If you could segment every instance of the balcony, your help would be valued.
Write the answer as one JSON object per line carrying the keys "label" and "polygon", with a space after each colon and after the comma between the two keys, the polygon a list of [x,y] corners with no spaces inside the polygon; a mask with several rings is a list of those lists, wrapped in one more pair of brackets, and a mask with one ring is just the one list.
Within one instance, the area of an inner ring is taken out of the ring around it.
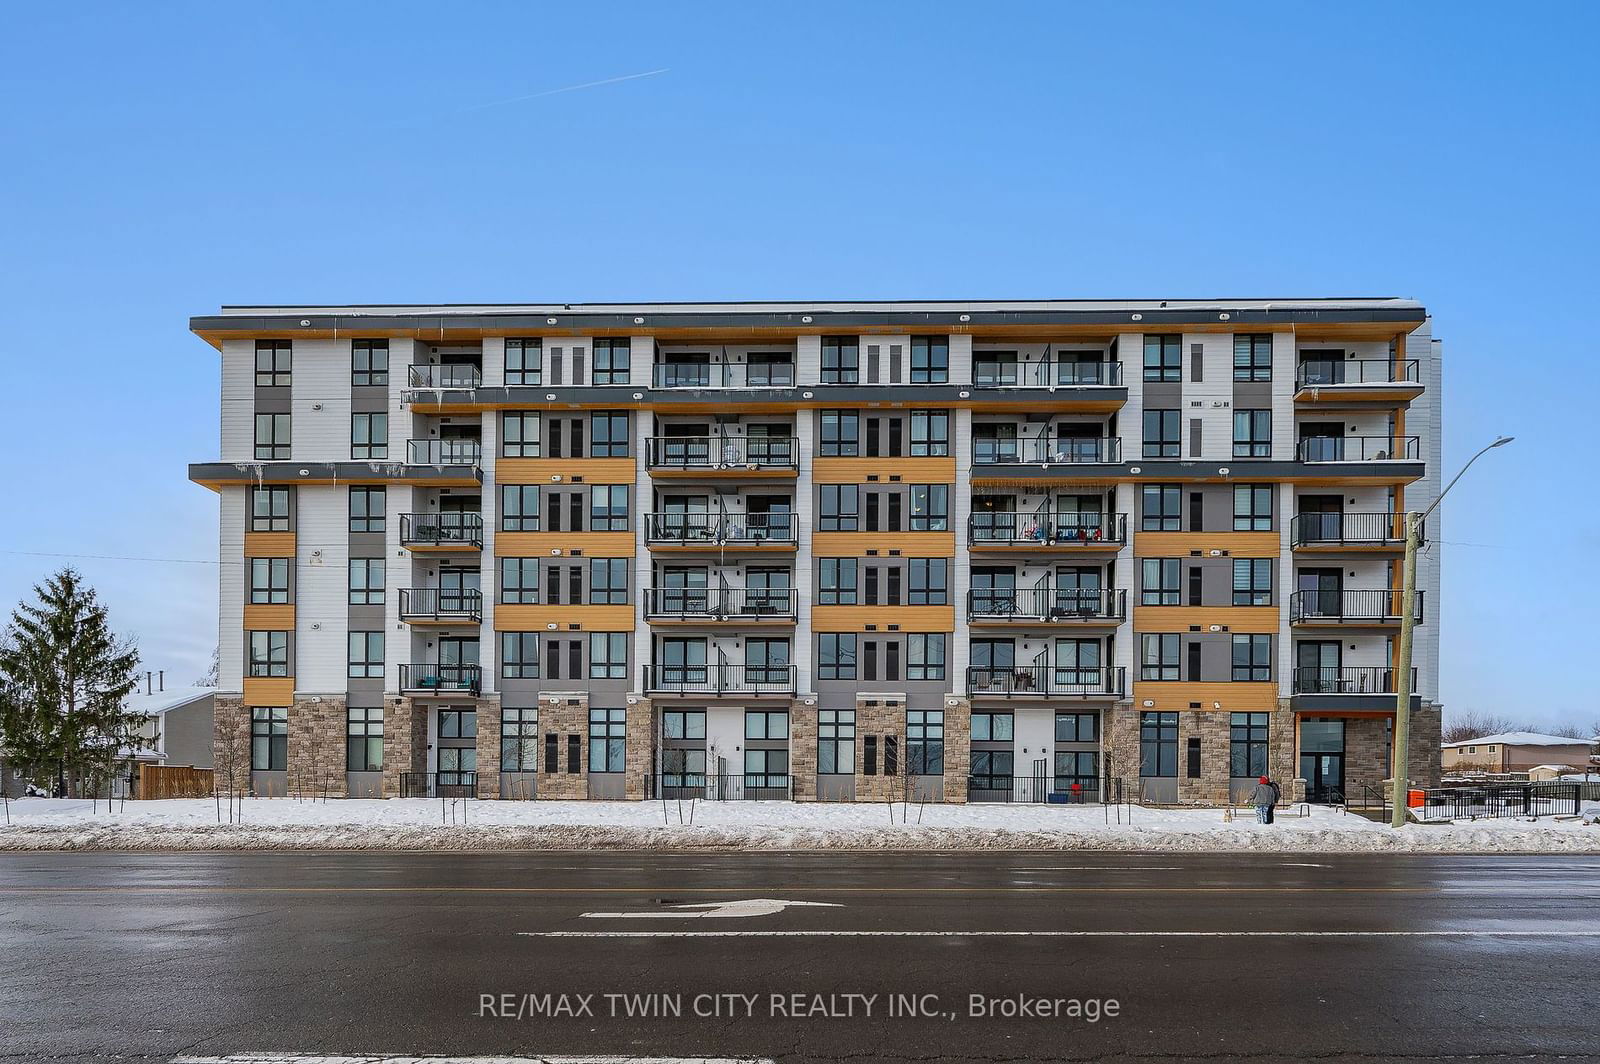
{"label": "balcony", "polygon": [[1026,439],[986,437],[975,437],[972,442],[972,465],[977,466],[1022,465],[1049,467],[1059,465],[1098,464],[1115,464],[1121,462],[1121,440],[1113,437],[1090,438],[1037,437]]}
{"label": "balcony", "polygon": [[727,546],[760,549],[794,550],[796,543],[796,518],[791,512],[731,514],[700,512],[652,513],[644,515],[647,543],[655,547],[670,549],[714,549]]}
{"label": "balcony", "polygon": [[657,389],[729,389],[788,388],[796,386],[795,367],[793,363],[690,363],[668,362],[653,366],[653,387]]}
{"label": "balcony", "polygon": [[1301,513],[1294,516],[1290,538],[1294,549],[1310,551],[1389,551],[1403,549],[1405,538],[1405,513]]}
{"label": "balcony", "polygon": [[967,594],[967,615],[970,624],[1041,623],[1096,624],[1119,623],[1126,618],[1126,591],[1119,589],[1089,589],[1042,586],[1023,589],[970,589]]}
{"label": "balcony", "polygon": [[410,588],[400,590],[399,613],[402,620],[412,623],[450,625],[482,623],[482,593],[476,589]]}
{"label": "balcony", "polygon": [[[1302,590],[1294,592],[1290,598],[1290,620],[1292,624],[1311,626],[1365,625],[1374,626],[1400,625],[1403,594],[1401,590]],[[1424,592],[1418,590],[1416,594],[1415,623],[1422,623],[1424,618],[1423,606]]]}
{"label": "balcony", "polygon": [[797,590],[792,588],[649,588],[645,590],[645,616],[652,620],[715,623],[740,622],[794,624],[797,614]]}
{"label": "balcony", "polygon": [[1035,664],[1012,666],[969,666],[966,671],[966,690],[970,696],[1006,696],[1031,695],[1094,698],[1116,698],[1125,695],[1125,669],[1121,667],[1078,667]]}
{"label": "balcony", "polygon": [[399,689],[405,693],[434,695],[443,697],[458,696],[477,696],[481,686],[481,666],[473,664],[410,663],[400,665]]}
{"label": "balcony", "polygon": [[422,390],[473,390],[482,385],[482,373],[478,366],[468,363],[453,363],[436,365],[414,365],[409,368],[408,383],[410,388]]}
{"label": "balcony", "polygon": [[480,440],[456,438],[452,439],[413,439],[407,441],[407,463],[413,465],[452,466],[478,466],[481,461],[482,448]]}
{"label": "balcony", "polygon": [[1301,361],[1297,367],[1295,401],[1299,403],[1334,403],[1353,400],[1410,400],[1423,392],[1419,361],[1415,359],[1370,358],[1365,359],[1325,360],[1317,359]]}
{"label": "balcony", "polygon": [[400,515],[401,546],[412,550],[451,552],[481,550],[483,541],[483,522],[481,512],[439,512],[433,513]]}
{"label": "balcony", "polygon": [[793,695],[797,689],[797,670],[795,665],[761,665],[705,664],[665,665],[644,665],[644,686],[648,693],[761,695]]}
{"label": "balcony", "polygon": [[1364,462],[1387,461],[1420,461],[1420,436],[1345,436],[1341,437],[1311,436],[1299,440],[1298,461],[1308,463]]}
{"label": "balcony", "polygon": [[985,359],[975,355],[973,365],[973,386],[979,388],[1048,388],[1098,386],[1118,387],[1122,384],[1121,363],[1116,361],[1084,360],[1055,357],[1023,361],[1004,359]]}
{"label": "balcony", "polygon": [[985,511],[971,514],[968,520],[968,544],[974,550],[1025,548],[1045,548],[1080,552],[1101,550],[1116,552],[1126,543],[1126,515],[1118,513],[1065,512],[1051,513],[1038,511],[1027,513]]}
{"label": "balcony", "polygon": [[649,469],[658,474],[686,474],[705,475],[714,473],[732,475],[765,474],[794,474],[797,470],[798,440],[794,437],[734,436],[691,436],[687,437],[653,437],[648,440],[647,457]]}
{"label": "balcony", "polygon": [[[1359,666],[1355,667],[1297,667],[1291,673],[1292,693],[1298,695],[1340,695],[1363,694],[1395,695],[1396,670],[1385,666]],[[1417,685],[1417,669],[1412,670],[1412,688],[1414,692]]]}

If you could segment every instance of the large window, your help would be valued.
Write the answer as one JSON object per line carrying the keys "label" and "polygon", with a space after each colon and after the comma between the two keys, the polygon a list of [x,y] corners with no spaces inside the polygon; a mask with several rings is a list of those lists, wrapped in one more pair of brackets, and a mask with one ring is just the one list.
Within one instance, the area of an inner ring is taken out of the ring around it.
{"label": "large window", "polygon": [[542,377],[542,340],[537,338],[508,338],[505,342],[505,383],[509,386],[519,386],[540,385]]}
{"label": "large window", "polygon": [[822,775],[853,775],[855,768],[855,711],[850,709],[840,710],[818,710],[818,749],[817,772]]}
{"label": "large window", "polygon": [[593,339],[593,368],[592,383],[596,385],[616,385],[629,383],[630,375],[631,341],[627,337],[603,338]]}
{"label": "large window", "polygon": [[383,732],[384,724],[382,708],[351,708],[347,709],[347,772],[380,772],[383,764]]}
{"label": "large window", "polygon": [[1234,380],[1240,382],[1265,382],[1272,380],[1272,334],[1236,334],[1234,338]]}
{"label": "large window", "polygon": [[747,710],[745,714],[745,738],[757,740],[783,740],[789,738],[789,715],[787,711],[769,710]]}
{"label": "large window", "polygon": [[285,677],[289,675],[288,651],[288,631],[250,631],[248,640],[249,648],[248,675],[252,677]]}
{"label": "large window", "polygon": [[949,352],[947,336],[912,336],[911,341],[910,383],[947,383],[949,379]]}
{"label": "large window", "polygon": [[1179,410],[1150,409],[1143,412],[1143,458],[1180,457],[1181,450]]}
{"label": "large window", "polygon": [[1167,484],[1147,484],[1142,486],[1142,531],[1178,531],[1181,527],[1181,514],[1182,490],[1180,486]]}
{"label": "large window", "polygon": [[1174,712],[1141,712],[1140,717],[1140,775],[1144,777],[1177,777],[1177,731],[1178,715]]}
{"label": "large window", "polygon": [[1141,604],[1146,606],[1179,605],[1181,601],[1181,559],[1146,558],[1141,561],[1142,573]]}
{"label": "large window", "polygon": [[1232,677],[1235,682],[1271,682],[1271,636],[1266,634],[1234,634],[1232,638]]}
{"label": "large window", "polygon": [[1232,604],[1238,606],[1268,606],[1272,604],[1272,576],[1273,558],[1234,558],[1233,563],[1233,573]]}
{"label": "large window", "polygon": [[373,460],[386,459],[388,455],[388,415],[384,413],[353,413],[352,417],[351,440],[351,454],[353,460]]}
{"label": "large window", "polygon": [[387,386],[389,382],[388,364],[389,350],[387,339],[354,339],[352,343],[352,385],[357,387],[370,386]]}
{"label": "large window", "polygon": [[1015,758],[1013,751],[973,750],[971,754],[971,787],[975,790],[1008,791],[1012,788]]}
{"label": "large window", "polygon": [[821,415],[821,429],[820,452],[821,456],[857,456],[859,452],[859,414],[850,410],[822,410]]}
{"label": "large window", "polygon": [[259,460],[288,459],[291,452],[291,415],[287,413],[256,413],[255,419],[254,457]]}
{"label": "large window", "polygon": [[1141,679],[1149,681],[1175,681],[1179,679],[1180,638],[1178,634],[1159,634],[1147,633],[1141,635]]}
{"label": "large window", "polygon": [[667,739],[704,739],[706,735],[706,715],[704,711],[694,710],[667,710],[662,714],[663,737]]}
{"label": "large window", "polygon": [[1143,379],[1147,382],[1181,382],[1181,335],[1145,335],[1144,340],[1143,363]]}
{"label": "large window", "polygon": [[946,674],[947,633],[912,633],[907,635],[907,680],[943,680]]}
{"label": "large window", "polygon": [[383,532],[385,527],[386,501],[386,491],[384,487],[351,487],[350,491],[349,504],[349,531],[354,532]]}
{"label": "large window", "polygon": [[384,676],[384,649],[385,633],[381,631],[353,631],[348,634],[349,645],[348,668],[348,677],[375,677],[380,678]]}
{"label": "large window", "polygon": [[1235,712],[1230,714],[1230,776],[1236,778],[1260,777],[1267,774],[1268,724],[1269,714],[1262,712]]}
{"label": "large window", "polygon": [[253,707],[251,711],[251,770],[256,771],[285,771],[287,762],[287,707]]}
{"label": "large window", "polygon": [[251,489],[251,531],[288,531],[290,527],[290,489],[286,487],[257,487]]}
{"label": "large window", "polygon": [[1008,712],[1002,713],[980,712],[974,711],[971,716],[971,740],[975,742],[982,741],[1009,742],[1014,739],[1014,715]]}
{"label": "large window", "polygon": [[628,558],[591,558],[590,565],[589,603],[594,604],[625,604],[628,600],[628,589],[627,580]]}
{"label": "large window", "polygon": [[1272,500],[1273,494],[1271,486],[1262,484],[1240,484],[1234,486],[1234,530],[1239,531],[1270,531],[1273,526]]}
{"label": "large window", "polygon": [[528,411],[507,411],[502,416],[503,453],[507,457],[538,457],[541,453],[541,418],[539,413]]}
{"label": "large window", "polygon": [[502,531],[537,531],[540,527],[539,498],[539,485],[506,484],[501,486],[500,501],[500,526]]}
{"label": "large window", "polygon": [[859,526],[859,495],[858,486],[853,484],[825,484],[820,486],[819,531],[857,531]]}
{"label": "large window", "polygon": [[595,411],[590,414],[591,457],[626,457],[629,453],[628,414],[620,411]]}
{"label": "large window", "polygon": [[818,678],[826,680],[856,679],[857,637],[856,633],[821,633],[818,637]]}
{"label": "large window", "polygon": [[255,382],[256,387],[288,387],[291,381],[292,340],[257,340],[256,345]]}
{"label": "large window", "polygon": [[818,590],[818,605],[855,605],[858,600],[858,559],[852,558],[818,558],[819,585]]}
{"label": "large window", "polygon": [[590,638],[589,678],[594,679],[624,679],[627,674],[627,632],[591,632]]}
{"label": "large window", "polygon": [[941,557],[926,558],[912,558],[908,560],[908,605],[946,605],[949,601],[948,559]]}
{"label": "large window", "polygon": [[944,770],[944,714],[942,710],[908,710],[907,715],[906,745],[907,773],[914,775],[942,775]]}
{"label": "large window", "polygon": [[927,456],[948,456],[950,452],[949,429],[949,412],[944,410],[912,410],[911,415],[911,432],[910,455],[914,457]]}
{"label": "large window", "polygon": [[250,604],[280,604],[289,602],[289,577],[291,558],[251,558],[250,563]]}
{"label": "large window", "polygon": [[501,677],[516,679],[537,678],[539,674],[538,637],[537,632],[519,632],[507,631],[501,633]]}
{"label": "large window", "polygon": [[949,529],[949,484],[913,484],[910,489],[910,530],[915,531],[945,531]]}
{"label": "large window", "polygon": [[589,713],[589,772],[594,773],[621,773],[625,768],[626,709],[591,709]]}
{"label": "large window", "polygon": [[385,602],[385,558],[351,558],[349,562],[348,603],[354,605],[379,605]]}
{"label": "large window", "polygon": [[1099,715],[1094,713],[1057,713],[1055,717],[1055,741],[1066,743],[1092,743],[1099,741]]}
{"label": "large window", "polygon": [[1271,457],[1271,410],[1241,410],[1234,413],[1234,430],[1233,457]]}
{"label": "large window", "polygon": [[859,383],[859,339],[853,336],[824,336],[822,340],[821,359],[821,383],[846,384]]}
{"label": "large window", "polygon": [[537,708],[514,708],[508,707],[501,710],[501,737],[500,768],[501,772],[533,772],[537,771],[539,754]]}
{"label": "large window", "polygon": [[539,602],[539,581],[540,559],[524,557],[503,557],[500,561],[500,602],[508,604],[534,604]]}
{"label": "large window", "polygon": [[590,489],[590,529],[594,531],[627,531],[629,522],[628,485],[624,484],[592,485]]}

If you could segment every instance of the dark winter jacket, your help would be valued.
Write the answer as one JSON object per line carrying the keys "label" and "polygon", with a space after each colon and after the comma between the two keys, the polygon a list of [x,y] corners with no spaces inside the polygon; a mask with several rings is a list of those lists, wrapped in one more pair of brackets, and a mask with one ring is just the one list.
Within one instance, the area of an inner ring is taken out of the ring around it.
{"label": "dark winter jacket", "polygon": [[1253,801],[1256,806],[1271,806],[1276,804],[1277,798],[1277,792],[1271,784],[1258,783],[1255,788]]}

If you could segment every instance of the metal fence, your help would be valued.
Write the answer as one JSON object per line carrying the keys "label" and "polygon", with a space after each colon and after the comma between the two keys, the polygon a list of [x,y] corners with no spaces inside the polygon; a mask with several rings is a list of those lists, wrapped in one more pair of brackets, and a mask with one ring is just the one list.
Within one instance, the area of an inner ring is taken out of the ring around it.
{"label": "metal fence", "polygon": [[1581,783],[1548,781],[1498,785],[1470,785],[1435,788],[1423,791],[1418,815],[1425,820],[1448,819],[1493,819],[1567,815],[1579,816],[1586,786]]}

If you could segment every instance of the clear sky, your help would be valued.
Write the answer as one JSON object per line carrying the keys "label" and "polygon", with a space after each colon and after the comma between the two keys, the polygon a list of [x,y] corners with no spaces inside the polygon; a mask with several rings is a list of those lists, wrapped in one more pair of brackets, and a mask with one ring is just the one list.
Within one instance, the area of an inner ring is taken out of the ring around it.
{"label": "clear sky", "polygon": [[185,323],[226,303],[1390,295],[1424,300],[1446,345],[1446,472],[1499,432],[1518,440],[1486,458],[1450,497],[1436,550],[1445,552],[1442,691],[1446,705],[1552,722],[1599,719],[1589,627],[1600,617],[1600,509],[1587,493],[1596,445],[1598,5],[1022,4],[17,4],[9,5],[0,47],[0,248],[6,514],[0,541],[0,606],[8,607],[53,567],[72,560],[105,594],[120,628],[138,633],[147,665],[186,682],[203,673],[215,642],[215,495],[186,481],[186,463],[218,456],[218,359]]}

